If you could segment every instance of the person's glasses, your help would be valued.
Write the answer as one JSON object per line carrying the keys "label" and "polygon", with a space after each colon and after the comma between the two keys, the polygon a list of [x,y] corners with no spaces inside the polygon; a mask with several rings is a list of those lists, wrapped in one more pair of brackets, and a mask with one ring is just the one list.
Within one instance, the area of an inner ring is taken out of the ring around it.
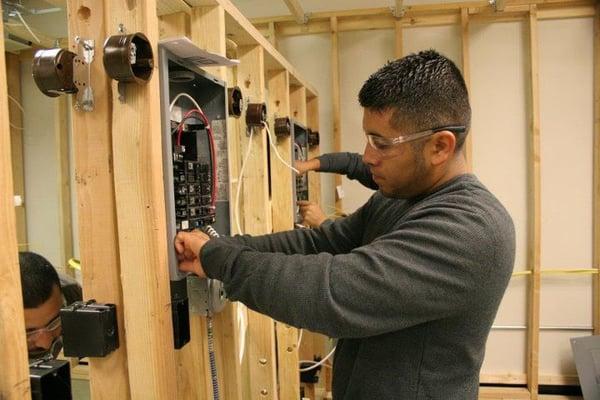
{"label": "person's glasses", "polygon": [[413,141],[418,140],[442,131],[451,131],[456,135],[466,133],[466,126],[446,126],[418,132],[412,134],[399,136],[394,138],[388,138],[372,134],[366,134],[367,141],[372,148],[383,153],[400,144]]}
{"label": "person's glasses", "polygon": [[61,326],[61,322],[60,315],[58,315],[52,320],[44,327],[30,331],[26,332],[27,341],[28,345],[34,344],[38,338],[42,335],[47,332],[52,333],[56,332]]}

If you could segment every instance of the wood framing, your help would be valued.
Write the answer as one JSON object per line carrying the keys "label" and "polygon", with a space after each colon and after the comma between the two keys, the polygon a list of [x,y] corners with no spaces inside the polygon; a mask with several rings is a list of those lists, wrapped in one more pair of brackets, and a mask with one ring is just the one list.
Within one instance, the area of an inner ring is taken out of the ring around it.
{"label": "wood framing", "polygon": [[[270,153],[271,188],[273,227],[273,232],[292,230],[295,216],[293,192],[294,177],[292,171],[279,160],[272,149]],[[298,397],[300,388],[298,366],[297,331],[296,329],[284,323],[276,322],[279,393],[279,399],[294,399]],[[273,121],[277,118],[290,117],[290,94],[289,73],[285,70],[269,71],[267,82],[269,93],[268,109]],[[289,165],[293,165],[292,137],[288,136],[276,138],[273,131],[271,137],[282,159]]]}
{"label": "wood framing", "polygon": [[304,11],[299,1],[300,0],[283,0],[290,11],[292,15],[295,19],[297,23],[302,24],[306,23],[308,20],[308,16]]}
{"label": "wood framing", "polygon": [[[331,52],[332,95],[333,109],[333,146],[334,152],[341,152],[341,114],[340,91],[340,76],[339,53],[338,21],[336,16],[330,18]],[[341,210],[343,206],[342,198],[340,198],[338,188],[341,189],[342,181],[342,176],[336,173],[335,178],[336,193],[335,191],[335,208]]]}
{"label": "wood framing", "polygon": [[[114,174],[120,256],[130,385],[132,398],[147,399],[173,399],[177,397],[175,359],[174,355],[167,253],[166,228],[162,165],[162,150],[158,74],[154,73],[147,85],[127,85],[124,102],[120,101],[116,83],[112,82],[112,121]],[[105,3],[107,34],[115,34],[120,23],[130,32],[144,32],[153,46],[153,53],[157,55],[158,27],[155,1],[137,2],[133,8],[130,3],[114,0]]]}
{"label": "wood framing", "polygon": [[[23,111],[20,104],[21,100],[21,86],[20,61],[17,55],[9,53],[5,53],[6,57],[6,63],[7,85],[9,98],[8,103],[9,107],[10,133],[13,184],[14,194],[20,196],[24,200],[25,187],[24,176],[23,135]],[[17,240],[20,252],[28,249],[27,229],[26,220],[25,203],[20,206],[15,207],[16,220]]]}
{"label": "wood framing", "polygon": [[403,29],[401,20],[397,19],[399,20],[396,20],[394,25],[395,35],[395,54],[394,54],[396,58],[400,58],[402,57],[404,52],[403,49]]}
{"label": "wood framing", "polygon": [[[242,400],[241,365],[239,358],[239,331],[237,322],[238,304],[228,303],[221,312],[213,316],[215,348],[219,386],[221,392],[225,398],[235,400]],[[219,4],[192,8],[191,33],[192,41],[201,48],[223,55],[226,53],[226,40],[225,17],[224,9]],[[188,363],[180,361],[179,371],[190,379],[185,386],[189,389],[184,390],[180,389],[180,399],[199,398],[192,392],[196,377],[191,374],[187,367],[190,361],[196,365],[203,362],[203,366],[206,372],[205,376],[211,377],[208,369],[207,332],[206,319],[203,317],[191,315],[192,325],[192,347],[197,347],[201,343],[202,352],[201,357],[197,349],[191,352],[184,348],[181,353],[187,353]],[[231,167],[232,147],[237,140],[236,130],[232,126],[228,126],[228,144]],[[206,70],[221,80],[227,80],[228,76],[226,67],[213,67]],[[211,397],[212,383],[208,379],[204,385],[206,391],[198,397]],[[202,374],[201,369],[194,368],[197,374]],[[235,193],[230,185],[230,193]]]}
{"label": "wood framing", "polygon": [[[92,72],[92,83],[95,95],[95,107],[93,113],[71,110],[75,169],[75,184],[77,195],[79,238],[79,250],[82,269],[83,291],[85,299],[93,298],[100,302],[116,304],[119,331],[120,347],[106,358],[93,358],[89,359],[90,393],[93,398],[104,399],[130,398],[123,300],[120,281],[120,268],[116,208],[114,188],[110,90],[110,83],[101,62],[96,61],[91,64]],[[94,40],[97,45],[104,42],[107,27],[102,0],[69,0],[67,4],[68,15],[69,47],[71,51],[76,52],[75,36]]]}
{"label": "wood framing", "polygon": [[505,0],[503,12],[498,12],[494,6],[486,1],[473,1],[446,3],[420,4],[404,6],[402,16],[397,16],[387,8],[377,8],[327,12],[311,13],[310,20],[305,25],[300,25],[290,16],[283,16],[251,19],[260,31],[264,31],[270,22],[274,22],[276,32],[280,36],[326,33],[330,30],[329,21],[333,16],[338,19],[338,32],[361,30],[388,29],[394,29],[397,20],[404,28],[424,26],[452,25],[461,24],[461,9],[466,8],[474,21],[481,22],[514,21],[527,19],[530,4],[538,5],[538,20],[549,19],[592,17],[595,12],[595,4],[593,0]]}
{"label": "wood framing", "polygon": [[[469,95],[471,94],[470,81],[470,62],[469,39],[469,15],[467,9],[463,8],[461,11],[461,31],[462,67],[462,71]],[[465,153],[468,169],[471,173],[473,168],[472,151],[472,140],[473,134],[469,131],[465,145]]]}
{"label": "wood framing", "polygon": [[[319,99],[315,96],[313,97],[307,97],[307,122],[308,128],[315,132],[320,132],[319,123]],[[322,204],[321,199],[321,185],[320,174],[315,172],[309,172],[309,199],[319,204]],[[310,146],[309,153],[309,160],[320,155],[320,146]]]}
{"label": "wood framing", "polygon": [[[241,152],[245,156],[248,146],[252,146],[251,152],[248,158],[243,179],[243,189],[244,209],[243,216],[245,233],[254,234],[264,234],[270,232],[272,226],[270,204],[268,192],[267,157],[267,144],[264,129],[252,128],[252,137],[247,137],[248,128],[244,120],[241,120],[240,127]],[[271,399],[277,399],[277,387],[274,324],[272,319],[248,309],[248,328],[246,344],[248,354],[247,358],[246,373],[249,380],[250,398]],[[242,86],[245,95],[254,103],[262,103],[265,99],[265,68],[263,47],[258,45],[251,46],[240,46],[237,51],[241,62],[238,68],[238,81]]]}
{"label": "wood framing", "polygon": [[191,18],[189,13],[181,11],[171,14],[163,15],[159,17],[159,36],[161,39],[169,37],[186,36],[191,38]]}
{"label": "wood framing", "polygon": [[55,125],[54,129],[56,142],[57,159],[59,163],[58,186],[59,208],[59,239],[61,263],[60,268],[65,270],[68,275],[74,276],[74,271],[68,267],[68,262],[74,255],[73,240],[71,200],[71,187],[69,145],[69,129],[67,119],[68,98],[64,96],[60,96],[54,103],[55,111]]}
{"label": "wood framing", "polygon": [[528,298],[529,302],[528,311],[528,324],[527,341],[528,347],[527,368],[528,388],[531,393],[531,399],[535,400],[538,396],[539,361],[540,290],[541,234],[541,173],[539,87],[539,71],[538,66],[539,60],[538,37],[537,6],[531,4],[529,14],[530,91],[529,96],[530,128],[529,133],[529,201],[528,252],[527,257],[529,269],[533,272],[530,277]]}
{"label": "wood framing", "polygon": [[227,37],[240,46],[248,46],[259,45],[263,48],[264,54],[264,62],[266,70],[285,69],[290,73],[290,83],[305,86],[308,92],[314,96],[318,93],[310,83],[303,79],[299,73],[273,46],[231,2],[230,0],[186,0],[191,6],[200,6],[210,4],[220,4],[224,9],[226,13],[226,21]]}
{"label": "wood framing", "polygon": [[[596,7],[596,15],[594,21],[594,107],[594,142],[593,146],[594,158],[593,183],[593,264],[593,268],[600,270],[600,3]],[[593,316],[594,330],[594,335],[600,335],[600,273],[595,276],[594,281],[595,285],[594,290],[594,312]]]}
{"label": "wood framing", "polygon": [[[25,330],[17,246],[17,238],[13,189],[8,100],[7,93],[7,81],[4,42],[0,46],[0,113],[1,130],[0,139],[0,238],[0,256],[2,261],[0,263],[0,320],[0,361],[5,365],[11,365],[7,368],[2,368],[0,375],[0,398],[10,400],[25,400],[30,398],[29,374],[27,358],[27,348],[24,334]],[[4,24],[0,21],[0,33],[3,37]]]}

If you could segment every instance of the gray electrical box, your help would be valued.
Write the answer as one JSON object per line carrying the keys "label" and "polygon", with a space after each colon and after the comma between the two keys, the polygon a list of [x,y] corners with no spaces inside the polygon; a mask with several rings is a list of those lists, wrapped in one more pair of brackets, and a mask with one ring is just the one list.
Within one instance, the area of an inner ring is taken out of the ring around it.
{"label": "gray electrical box", "polygon": [[[309,132],[306,127],[295,120],[291,119],[291,131],[293,160],[308,161],[309,142]],[[308,174],[306,173],[299,175],[294,172],[294,201],[309,200],[309,193]],[[302,218],[299,212],[299,208],[295,203],[295,224],[302,224]]]}
{"label": "gray electrical box", "polygon": [[162,41],[159,46],[159,63],[161,100],[163,167],[167,228],[168,254],[176,348],[180,348],[189,336],[188,307],[192,312],[204,315],[220,311],[226,302],[221,281],[187,276],[178,270],[178,262],[173,244],[177,231],[203,229],[210,225],[221,235],[230,235],[230,204],[227,141],[227,90],[225,82],[213,77],[190,60],[177,57],[170,49],[170,41]]}

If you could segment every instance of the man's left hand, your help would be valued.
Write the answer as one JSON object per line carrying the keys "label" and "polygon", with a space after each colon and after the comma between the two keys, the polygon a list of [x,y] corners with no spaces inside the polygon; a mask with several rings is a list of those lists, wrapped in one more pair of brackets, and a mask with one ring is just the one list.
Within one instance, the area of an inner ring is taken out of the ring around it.
{"label": "man's left hand", "polygon": [[191,272],[202,278],[206,278],[206,275],[201,264],[200,253],[203,247],[210,237],[201,231],[194,231],[190,232],[182,231],[177,234],[175,238],[175,247],[179,264],[180,271],[187,272]]}

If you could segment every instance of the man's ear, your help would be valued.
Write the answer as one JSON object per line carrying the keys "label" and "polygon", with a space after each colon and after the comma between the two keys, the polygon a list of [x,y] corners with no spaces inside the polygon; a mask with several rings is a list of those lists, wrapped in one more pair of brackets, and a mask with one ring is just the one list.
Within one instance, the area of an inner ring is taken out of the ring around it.
{"label": "man's ear", "polygon": [[430,150],[431,161],[433,165],[440,165],[448,160],[453,157],[455,151],[456,145],[456,137],[452,132],[448,131],[441,131],[436,133],[435,133],[430,142],[431,145]]}

